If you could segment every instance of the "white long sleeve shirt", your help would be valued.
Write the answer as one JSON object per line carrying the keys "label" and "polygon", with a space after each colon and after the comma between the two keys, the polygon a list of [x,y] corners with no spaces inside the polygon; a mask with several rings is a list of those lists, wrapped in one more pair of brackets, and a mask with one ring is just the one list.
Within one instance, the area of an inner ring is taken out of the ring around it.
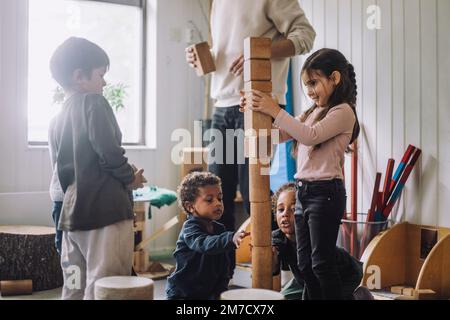
{"label": "white long sleeve shirt", "polygon": [[[316,33],[306,17],[297,0],[213,0],[211,19],[212,45],[212,53],[215,58],[216,70],[212,75],[211,96],[215,101],[215,107],[225,107],[239,104],[240,92],[244,87],[243,76],[236,77],[228,71],[231,65],[243,52],[244,39],[250,36],[255,37],[267,37],[275,41],[285,38],[291,40],[295,48],[295,55],[307,53],[312,49]],[[289,57],[280,59],[272,59],[272,72],[273,94],[276,95],[280,104],[286,104],[285,95],[287,88],[286,83],[288,71]]]}

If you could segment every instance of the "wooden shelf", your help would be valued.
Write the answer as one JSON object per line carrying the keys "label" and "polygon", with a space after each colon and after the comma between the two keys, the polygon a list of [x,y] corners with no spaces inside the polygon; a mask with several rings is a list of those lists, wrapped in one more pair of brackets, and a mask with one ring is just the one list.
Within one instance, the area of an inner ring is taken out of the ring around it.
{"label": "wooden shelf", "polygon": [[[368,271],[369,266],[378,266],[380,270],[381,289],[386,289],[393,286],[402,285],[413,287],[414,291],[413,299],[450,299],[450,293],[450,251],[450,228],[444,228],[418,225],[406,223],[401,223],[378,235],[370,242],[361,259],[364,264],[364,273],[362,284],[369,287],[368,280],[374,273]],[[430,237],[434,232],[436,243],[430,243]],[[428,290],[434,291],[435,295],[431,294]]]}

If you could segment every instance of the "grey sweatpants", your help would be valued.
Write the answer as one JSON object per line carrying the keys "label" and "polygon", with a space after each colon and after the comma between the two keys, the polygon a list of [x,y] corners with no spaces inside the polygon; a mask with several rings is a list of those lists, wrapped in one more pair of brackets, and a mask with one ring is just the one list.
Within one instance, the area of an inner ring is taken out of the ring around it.
{"label": "grey sweatpants", "polygon": [[131,274],[134,242],[133,229],[133,219],[122,221],[102,228],[85,231],[63,231],[62,249],[61,256],[61,265],[63,270],[64,284],[61,299],[79,300],[83,299],[88,300],[94,300],[94,287],[95,281],[101,278],[109,276],[126,276]]}

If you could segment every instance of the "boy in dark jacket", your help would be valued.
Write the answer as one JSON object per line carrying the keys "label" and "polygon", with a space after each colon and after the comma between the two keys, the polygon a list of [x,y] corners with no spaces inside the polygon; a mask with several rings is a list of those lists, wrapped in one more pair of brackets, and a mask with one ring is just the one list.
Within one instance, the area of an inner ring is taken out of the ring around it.
{"label": "boy in dark jacket", "polygon": [[50,133],[50,139],[55,141],[57,174],[64,194],[63,204],[58,226],[62,232],[61,264],[63,269],[64,281],[62,299],[94,299],[94,284],[97,279],[108,276],[130,275],[132,267],[133,243],[133,218],[132,203],[130,198],[131,190],[142,186],[145,179],[142,175],[143,169],[135,171],[124,155],[125,151],[121,146],[122,135],[111,107],[102,94],[103,88],[106,84],[104,76],[109,66],[109,59],[105,51],[97,45],[83,38],[71,37],[62,43],[55,51],[50,61],[50,69],[53,77],[63,89],[65,94],[65,102]]}
{"label": "boy in dark jacket", "polygon": [[222,216],[224,208],[222,200],[221,179],[209,172],[193,172],[185,177],[178,188],[179,203],[181,208],[185,211],[188,217],[181,230],[174,254],[176,261],[176,268],[174,272],[167,280],[166,294],[168,300],[183,299],[208,300],[219,299],[221,292],[226,291],[233,272],[233,257],[243,238],[249,234],[244,231],[238,233],[227,231],[223,225],[217,222]]}

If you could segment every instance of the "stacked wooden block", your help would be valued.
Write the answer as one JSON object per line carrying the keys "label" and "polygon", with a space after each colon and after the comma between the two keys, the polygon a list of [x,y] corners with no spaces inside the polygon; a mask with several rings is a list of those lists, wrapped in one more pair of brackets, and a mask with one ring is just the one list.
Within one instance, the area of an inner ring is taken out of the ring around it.
{"label": "stacked wooden block", "polygon": [[[244,114],[246,155],[249,159],[249,193],[251,208],[251,232],[252,254],[252,284],[253,288],[272,289],[272,259],[271,236],[271,218],[270,179],[269,173],[270,169],[270,154],[271,140],[270,135],[272,124],[272,117],[247,109]],[[258,90],[268,94],[272,93],[271,72],[271,38],[251,38],[244,39],[244,87],[245,95],[248,96],[251,90]]]}
{"label": "stacked wooden block", "polygon": [[[206,161],[208,152],[208,148],[196,147],[187,147],[182,150],[181,176],[181,180],[190,173],[197,171],[207,171],[207,165]],[[179,219],[180,224],[180,228],[181,228],[186,219],[186,213],[182,210],[180,210]]]}

